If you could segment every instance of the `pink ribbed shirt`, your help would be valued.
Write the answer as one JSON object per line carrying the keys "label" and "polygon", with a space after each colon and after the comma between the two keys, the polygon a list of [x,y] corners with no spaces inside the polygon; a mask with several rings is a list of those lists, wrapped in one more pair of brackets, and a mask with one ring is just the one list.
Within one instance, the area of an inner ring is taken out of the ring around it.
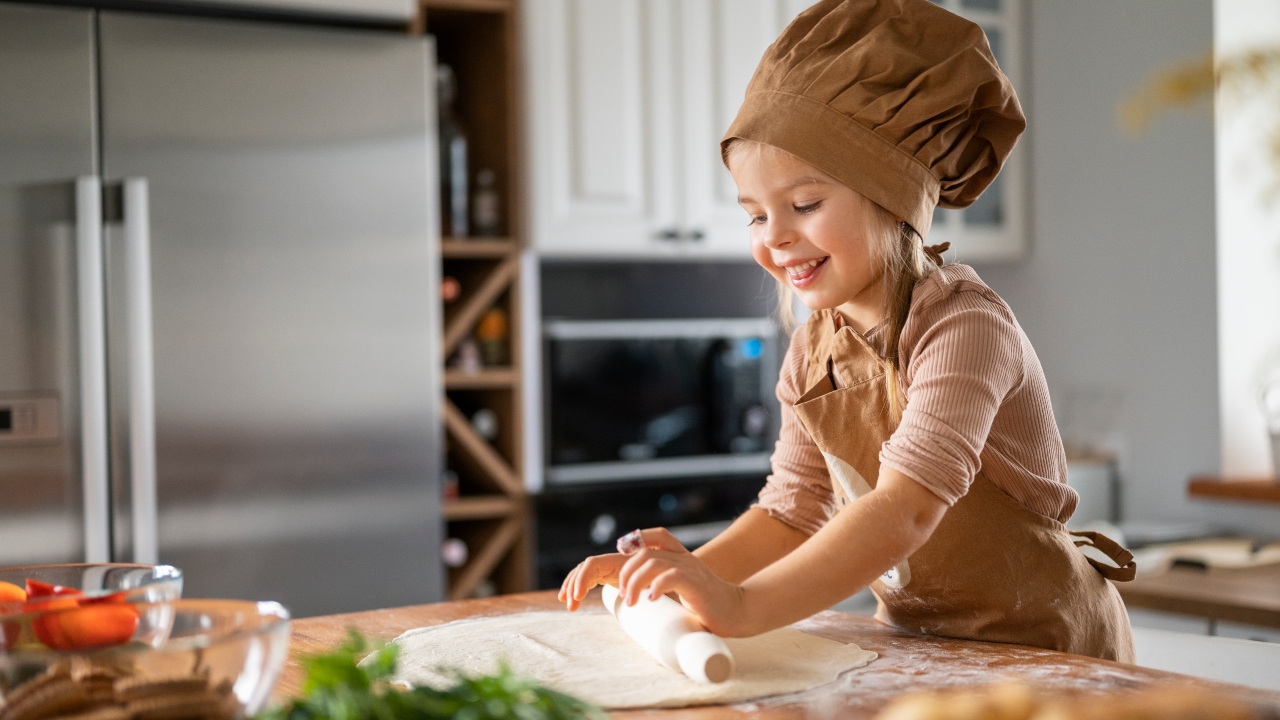
{"label": "pink ribbed shirt", "polygon": [[[907,401],[900,425],[882,446],[879,461],[910,476],[950,505],[965,494],[980,469],[991,482],[1027,508],[1065,523],[1075,509],[1079,496],[1066,485],[1066,457],[1053,415],[1044,373],[1033,348],[1006,303],[967,266],[955,264],[932,273],[915,288],[910,312],[899,342]],[[835,512],[831,483],[822,455],[791,407],[803,393],[808,360],[801,328],[793,337],[781,370],[776,392],[781,405],[780,435],[772,457],[772,472],[755,506],[809,535],[817,531]],[[868,342],[884,351],[880,326],[867,333]]]}

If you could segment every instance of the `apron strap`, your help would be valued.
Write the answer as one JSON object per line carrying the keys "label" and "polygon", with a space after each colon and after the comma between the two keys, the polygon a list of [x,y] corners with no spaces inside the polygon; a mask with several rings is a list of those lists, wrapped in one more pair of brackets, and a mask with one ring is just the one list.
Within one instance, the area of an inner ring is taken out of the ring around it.
{"label": "apron strap", "polygon": [[1121,546],[1113,540],[1099,533],[1091,531],[1069,531],[1070,535],[1085,539],[1073,541],[1077,547],[1090,546],[1100,551],[1114,562],[1115,566],[1108,565],[1086,555],[1086,560],[1106,579],[1119,582],[1125,582],[1133,580],[1136,575],[1136,563],[1131,552]]}

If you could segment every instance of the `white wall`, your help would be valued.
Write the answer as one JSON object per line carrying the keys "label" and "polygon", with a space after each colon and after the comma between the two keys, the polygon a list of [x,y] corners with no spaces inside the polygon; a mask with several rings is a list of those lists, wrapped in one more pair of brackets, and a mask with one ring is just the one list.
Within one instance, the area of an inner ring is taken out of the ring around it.
{"label": "white wall", "polygon": [[[1267,427],[1257,399],[1263,381],[1280,374],[1280,325],[1276,313],[1280,306],[1280,232],[1276,232],[1280,203],[1264,199],[1269,184],[1280,180],[1265,148],[1280,118],[1272,99],[1226,92],[1217,107],[1217,197],[1219,366],[1222,471],[1230,475],[1264,475],[1272,471]],[[1255,47],[1280,45],[1280,4],[1274,0],[1215,0],[1215,51],[1229,55]]]}
{"label": "white wall", "polygon": [[1033,209],[1030,258],[1015,265],[979,267],[979,273],[1009,302],[1039,353],[1061,423],[1070,424],[1068,398],[1100,396],[1118,399],[1115,430],[1105,440],[1120,452],[1125,516],[1131,519],[1205,519],[1273,533],[1280,513],[1249,507],[1187,501],[1185,487],[1189,475],[1219,470],[1219,436],[1215,241],[1214,144],[1211,114],[1207,104],[1194,112],[1165,115],[1142,139],[1124,137],[1116,122],[1116,104],[1140,87],[1150,72],[1207,52],[1213,40],[1212,4],[1196,0],[1165,0],[1156,6],[1146,0],[1031,0],[1029,11],[1030,88],[1022,88],[1029,114]]}

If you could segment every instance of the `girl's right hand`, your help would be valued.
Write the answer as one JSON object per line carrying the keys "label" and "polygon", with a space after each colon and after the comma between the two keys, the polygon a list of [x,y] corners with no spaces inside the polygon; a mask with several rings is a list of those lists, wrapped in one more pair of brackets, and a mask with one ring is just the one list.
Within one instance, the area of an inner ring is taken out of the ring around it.
{"label": "girl's right hand", "polygon": [[[580,562],[577,568],[573,568],[561,584],[561,590],[558,597],[571,612],[578,609],[582,605],[582,601],[595,585],[618,585],[618,575],[631,556],[616,552],[612,552],[607,555],[596,555]],[[690,552],[665,528],[649,528],[640,531],[640,537],[644,539],[644,547],[675,552]]]}

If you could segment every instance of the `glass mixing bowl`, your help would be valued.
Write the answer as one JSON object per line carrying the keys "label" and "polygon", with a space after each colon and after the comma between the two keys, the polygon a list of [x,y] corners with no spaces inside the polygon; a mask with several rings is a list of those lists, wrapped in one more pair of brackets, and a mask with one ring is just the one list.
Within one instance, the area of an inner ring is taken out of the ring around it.
{"label": "glass mixing bowl", "polygon": [[117,718],[154,717],[194,717],[229,720],[251,716],[263,708],[286,660],[290,629],[289,613],[279,603],[230,600],[181,600],[162,603],[88,603],[74,607],[40,610],[3,618],[6,632],[14,625],[30,628],[74,628],[86,611],[107,606],[114,613],[133,612],[137,622],[131,637],[123,643],[105,647],[58,650],[37,642],[19,643],[0,651],[0,703],[7,717],[50,717],[98,711]]}
{"label": "glass mixing bowl", "polygon": [[[116,563],[90,563],[86,564],[55,564],[0,567],[0,581],[25,589],[27,579],[81,591],[84,597],[101,597],[123,592],[123,597],[130,602],[163,602],[180,599],[184,581],[181,571],[171,566]],[[22,611],[22,603],[3,602],[4,594],[0,592],[0,616]]]}

